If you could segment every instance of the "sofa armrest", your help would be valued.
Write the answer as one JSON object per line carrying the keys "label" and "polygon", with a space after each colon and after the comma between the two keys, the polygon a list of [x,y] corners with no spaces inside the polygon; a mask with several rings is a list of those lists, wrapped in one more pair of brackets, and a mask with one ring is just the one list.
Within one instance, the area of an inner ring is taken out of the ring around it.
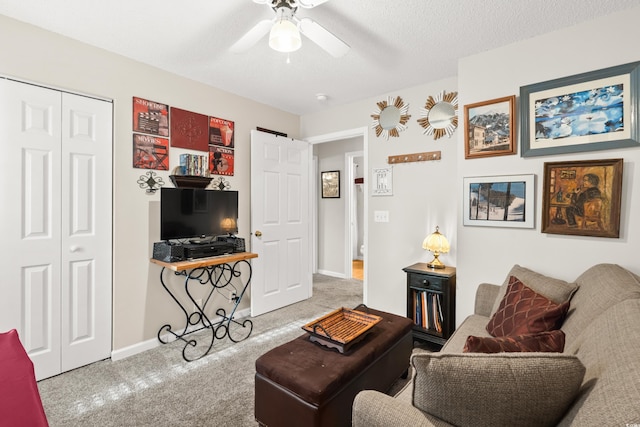
{"label": "sofa armrest", "polygon": [[451,425],[437,418],[423,412],[411,405],[379,392],[370,390],[365,390],[356,395],[353,405],[352,427],[377,427],[400,426],[425,427],[450,427]]}
{"label": "sofa armrest", "polygon": [[481,315],[486,317],[490,317],[492,309],[501,287],[500,286],[486,283],[481,283],[477,289],[475,301],[474,314]]}

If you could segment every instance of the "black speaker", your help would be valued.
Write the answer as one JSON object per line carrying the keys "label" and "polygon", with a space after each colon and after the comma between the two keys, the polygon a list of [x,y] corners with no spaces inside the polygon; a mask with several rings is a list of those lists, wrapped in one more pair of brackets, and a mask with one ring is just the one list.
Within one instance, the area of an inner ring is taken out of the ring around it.
{"label": "black speaker", "polygon": [[154,259],[166,262],[173,262],[182,261],[185,259],[184,252],[184,248],[182,244],[172,244],[165,242],[155,242],[153,249],[153,259]]}
{"label": "black speaker", "polygon": [[245,239],[234,236],[218,236],[217,239],[219,241],[224,241],[228,243],[232,243],[234,246],[234,253],[246,252],[245,241]]}

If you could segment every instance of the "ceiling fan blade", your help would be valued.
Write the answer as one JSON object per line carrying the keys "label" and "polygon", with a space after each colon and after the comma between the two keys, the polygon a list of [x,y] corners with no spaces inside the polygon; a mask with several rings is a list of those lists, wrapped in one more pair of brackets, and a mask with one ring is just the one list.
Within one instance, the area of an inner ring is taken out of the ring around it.
{"label": "ceiling fan blade", "polygon": [[329,0],[298,0],[299,7],[300,6],[304,8],[311,8],[315,7],[324,3]]}
{"label": "ceiling fan blade", "polygon": [[241,53],[247,51],[269,32],[273,24],[273,20],[263,20],[258,23],[231,46],[228,50],[234,53]]}
{"label": "ceiling fan blade", "polygon": [[309,18],[301,18],[299,24],[300,32],[333,56],[337,58],[344,56],[350,49],[350,46],[348,45],[319,24]]}

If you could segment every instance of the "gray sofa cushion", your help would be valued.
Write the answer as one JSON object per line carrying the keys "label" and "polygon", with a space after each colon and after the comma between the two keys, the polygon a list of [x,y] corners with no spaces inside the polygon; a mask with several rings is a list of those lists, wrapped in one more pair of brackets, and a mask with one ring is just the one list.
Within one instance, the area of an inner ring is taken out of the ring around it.
{"label": "gray sofa cushion", "polygon": [[569,283],[563,280],[552,278],[516,264],[512,268],[505,278],[494,304],[491,313],[492,316],[499,308],[501,302],[507,290],[511,276],[514,276],[527,286],[536,292],[546,297],[555,303],[560,304],[571,299],[572,295],[577,291],[578,285],[574,283]]}
{"label": "gray sofa cushion", "polygon": [[591,334],[588,326],[603,312],[621,301],[640,298],[640,283],[637,277],[629,271],[615,264],[599,264],[588,269],[576,279],[576,283],[579,287],[572,299],[569,311],[561,328],[565,333],[566,339],[565,352],[574,353],[577,347],[574,342],[581,333]]}
{"label": "gray sofa cushion", "polygon": [[413,405],[419,409],[457,426],[516,426],[520,427],[533,426],[539,427],[556,425],[573,401],[581,385],[585,369],[578,358],[571,355],[544,353],[457,354],[414,354],[410,360],[415,370],[413,396]]}
{"label": "gray sofa cushion", "polygon": [[640,425],[640,326],[640,298],[621,302],[597,316],[578,341],[579,347],[576,354],[586,367],[586,371],[583,384],[577,399],[565,416],[561,425],[587,427]]}

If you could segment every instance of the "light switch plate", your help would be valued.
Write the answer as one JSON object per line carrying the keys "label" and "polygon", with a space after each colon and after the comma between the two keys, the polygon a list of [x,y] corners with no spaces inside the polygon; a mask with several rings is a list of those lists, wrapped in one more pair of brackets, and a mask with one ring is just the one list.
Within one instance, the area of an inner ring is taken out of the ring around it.
{"label": "light switch plate", "polygon": [[389,222],[389,212],[387,211],[374,211],[374,222]]}

